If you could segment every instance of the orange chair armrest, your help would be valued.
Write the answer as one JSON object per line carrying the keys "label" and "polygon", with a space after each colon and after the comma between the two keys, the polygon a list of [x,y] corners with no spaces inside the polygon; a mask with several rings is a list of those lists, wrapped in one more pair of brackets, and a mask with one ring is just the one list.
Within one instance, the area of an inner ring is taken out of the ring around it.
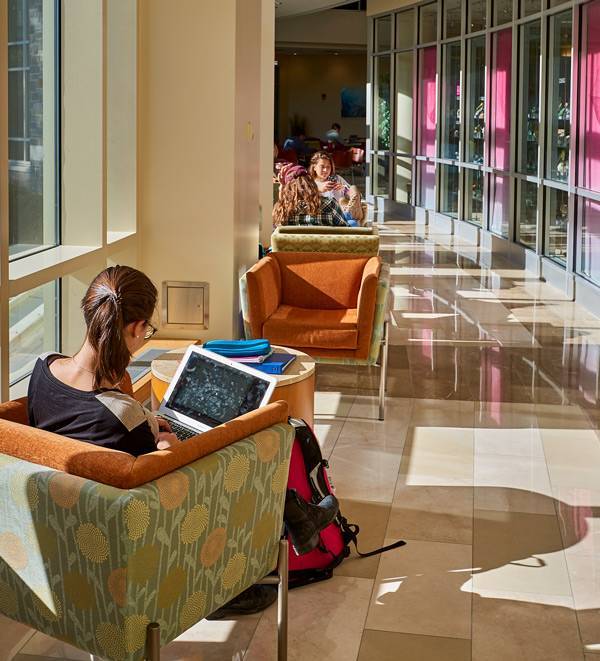
{"label": "orange chair armrest", "polygon": [[263,325],[268,318],[277,310],[281,302],[281,276],[279,264],[275,258],[269,255],[262,259],[246,273],[248,308],[248,318],[253,338],[261,338]]}

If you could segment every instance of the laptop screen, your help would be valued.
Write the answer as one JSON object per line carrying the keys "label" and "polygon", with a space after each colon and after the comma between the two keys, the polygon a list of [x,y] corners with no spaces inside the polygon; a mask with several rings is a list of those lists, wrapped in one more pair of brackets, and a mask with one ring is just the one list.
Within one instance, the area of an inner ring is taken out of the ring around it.
{"label": "laptop screen", "polygon": [[269,382],[246,372],[213,360],[201,354],[191,353],[187,363],[167,403],[168,408],[204,424],[214,427],[258,408],[269,386]]}

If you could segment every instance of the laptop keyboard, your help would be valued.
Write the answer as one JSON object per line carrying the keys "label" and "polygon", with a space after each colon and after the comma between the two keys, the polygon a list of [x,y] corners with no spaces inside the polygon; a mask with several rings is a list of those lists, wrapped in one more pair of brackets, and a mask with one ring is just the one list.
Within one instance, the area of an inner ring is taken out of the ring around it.
{"label": "laptop keyboard", "polygon": [[170,419],[169,422],[173,433],[181,440],[185,440],[190,438],[198,434],[198,432]]}

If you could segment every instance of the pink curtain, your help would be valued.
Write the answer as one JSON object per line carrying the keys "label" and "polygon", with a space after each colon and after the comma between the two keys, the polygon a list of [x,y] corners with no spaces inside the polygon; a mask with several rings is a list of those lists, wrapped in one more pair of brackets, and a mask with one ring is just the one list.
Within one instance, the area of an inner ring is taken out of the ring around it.
{"label": "pink curtain", "polygon": [[436,156],[436,126],[437,122],[436,111],[436,84],[437,70],[436,72],[437,59],[436,46],[426,48],[422,51],[421,60],[421,69],[420,130],[420,147],[419,154],[425,156]]}
{"label": "pink curtain", "polygon": [[494,139],[494,147],[492,151],[492,166],[502,169],[509,169],[510,143],[511,86],[512,48],[512,29],[506,29],[495,34],[495,59],[492,74],[492,128]]}
{"label": "pink curtain", "polygon": [[584,167],[584,187],[600,192],[600,1],[596,1],[587,5],[588,32],[587,37],[587,51],[585,55],[586,73],[586,92],[585,96],[587,100],[585,112],[585,137],[584,142],[585,146]]}
{"label": "pink curtain", "polygon": [[584,223],[582,240],[583,260],[583,271],[588,277],[596,282],[600,283],[600,203],[590,200],[585,200],[584,215]]}

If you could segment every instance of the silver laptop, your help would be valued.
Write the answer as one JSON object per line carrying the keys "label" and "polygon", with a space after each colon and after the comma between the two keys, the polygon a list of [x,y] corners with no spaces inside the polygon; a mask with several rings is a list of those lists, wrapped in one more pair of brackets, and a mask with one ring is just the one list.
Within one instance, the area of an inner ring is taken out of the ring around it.
{"label": "silver laptop", "polygon": [[244,364],[233,361],[193,344],[187,350],[156,413],[169,422],[174,433],[182,440],[206,431],[269,403],[277,381],[275,376],[263,373]]}

